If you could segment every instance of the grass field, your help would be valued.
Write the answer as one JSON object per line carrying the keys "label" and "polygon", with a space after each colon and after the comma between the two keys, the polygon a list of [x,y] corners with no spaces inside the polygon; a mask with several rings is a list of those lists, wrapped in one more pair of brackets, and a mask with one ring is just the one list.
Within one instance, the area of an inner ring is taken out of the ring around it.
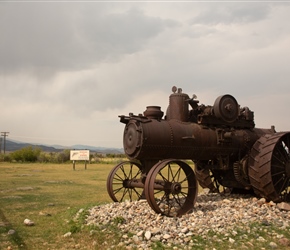
{"label": "grass field", "polygon": [[[83,163],[77,163],[74,171],[72,164],[30,164],[0,163],[0,250],[17,249],[31,250],[54,249],[103,249],[106,245],[108,250],[111,245],[117,245],[119,240],[122,235],[116,226],[112,225],[104,230],[99,228],[92,228],[83,226],[84,215],[88,208],[105,203],[112,202],[107,193],[106,186],[107,177],[112,168],[116,165],[118,160],[115,163],[111,162],[99,164],[88,164],[86,171]],[[227,249],[227,247],[219,246],[213,246],[211,242],[201,240],[202,249]],[[36,224],[33,226],[24,226],[24,219],[30,219]],[[84,213],[80,214],[80,219],[77,221],[73,220],[80,209],[84,209]],[[280,229],[274,228],[272,230],[279,232],[289,238],[289,231],[282,232]],[[165,249],[161,243],[152,248],[156,250]],[[71,237],[63,237],[68,231],[73,233]],[[254,247],[251,249],[261,249],[261,247]],[[94,229],[94,235],[89,234]],[[249,235],[249,239],[254,236]]]}
{"label": "grass field", "polygon": [[[90,238],[88,233],[79,234],[72,238],[64,238],[63,235],[77,227],[72,221],[72,219],[79,209],[105,203],[111,201],[106,190],[106,181],[109,171],[113,168],[114,164],[93,164],[87,165],[86,171],[83,163],[77,163],[75,172],[70,164],[28,164],[0,163],[0,174],[1,178],[0,185],[0,249],[69,249],[77,247],[83,249],[95,249],[97,244],[94,239]],[[29,227],[23,223],[26,218],[32,220],[36,225]],[[15,233],[9,235],[9,230],[15,230]]]}

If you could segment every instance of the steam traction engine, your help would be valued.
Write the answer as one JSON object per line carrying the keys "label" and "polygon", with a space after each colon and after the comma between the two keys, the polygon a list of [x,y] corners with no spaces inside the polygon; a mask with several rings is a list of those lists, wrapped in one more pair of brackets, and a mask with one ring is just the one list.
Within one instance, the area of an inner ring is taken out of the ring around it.
{"label": "steam traction engine", "polygon": [[[255,128],[253,112],[247,107],[241,108],[234,97],[230,95],[223,95],[218,97],[212,106],[199,105],[199,101],[190,97],[174,86],[169,99],[169,104],[164,118],[160,106],[148,106],[143,115],[138,115],[120,116],[120,122],[125,124],[123,139],[124,150],[130,161],[120,163],[111,170],[107,180],[107,190],[113,201],[135,200],[146,198],[153,210],[168,216],[180,216],[193,208],[197,195],[198,183],[213,192],[220,192],[224,189],[239,192],[252,191],[258,196],[277,202],[290,200],[289,188],[290,182],[290,132],[276,132],[274,127],[267,129]],[[193,161],[195,172],[191,167]]]}

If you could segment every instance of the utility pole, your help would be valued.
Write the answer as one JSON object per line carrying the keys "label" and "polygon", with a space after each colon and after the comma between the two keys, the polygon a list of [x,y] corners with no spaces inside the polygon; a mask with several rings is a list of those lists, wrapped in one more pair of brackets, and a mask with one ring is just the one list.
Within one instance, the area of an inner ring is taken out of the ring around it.
{"label": "utility pole", "polygon": [[5,156],[6,146],[6,136],[8,136],[9,132],[1,132],[1,136],[5,137],[4,138],[4,154]]}

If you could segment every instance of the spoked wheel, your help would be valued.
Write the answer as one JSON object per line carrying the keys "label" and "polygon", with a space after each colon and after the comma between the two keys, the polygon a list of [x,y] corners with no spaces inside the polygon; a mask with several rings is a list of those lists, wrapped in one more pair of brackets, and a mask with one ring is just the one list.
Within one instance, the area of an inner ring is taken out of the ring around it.
{"label": "spoked wheel", "polygon": [[160,213],[167,216],[180,216],[192,209],[195,203],[197,196],[198,187],[196,178],[194,172],[189,165],[182,161],[176,160],[165,160],[161,161],[153,166],[147,175],[144,189],[146,198],[148,202],[151,207],[156,213]]}
{"label": "spoked wheel", "polygon": [[133,162],[127,161],[119,164],[114,167],[109,174],[107,180],[107,191],[112,200],[116,202],[121,202],[127,200],[133,201],[134,200],[139,200],[141,197],[143,189],[141,179],[141,175],[142,173],[140,165]]}
{"label": "spoked wheel", "polygon": [[290,133],[281,132],[271,135],[265,135],[258,139],[252,148],[249,163],[249,171],[250,182],[256,194],[259,196],[275,202],[290,201],[290,192],[289,188],[290,184]]}

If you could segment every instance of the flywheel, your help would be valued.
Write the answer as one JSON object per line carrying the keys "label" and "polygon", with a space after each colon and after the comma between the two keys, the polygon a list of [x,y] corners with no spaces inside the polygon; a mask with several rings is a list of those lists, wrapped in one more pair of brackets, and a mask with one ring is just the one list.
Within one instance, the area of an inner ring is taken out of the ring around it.
{"label": "flywheel", "polygon": [[259,138],[252,147],[250,155],[248,172],[251,185],[257,196],[266,198],[269,202],[271,200],[275,202],[290,201],[290,132],[280,132],[273,134],[267,134]]}
{"label": "flywheel", "polygon": [[229,95],[223,95],[221,96],[220,96],[216,99],[213,107],[216,117],[224,121],[225,122],[231,123],[235,121],[238,117],[239,113],[239,106],[236,100],[233,96]]}

